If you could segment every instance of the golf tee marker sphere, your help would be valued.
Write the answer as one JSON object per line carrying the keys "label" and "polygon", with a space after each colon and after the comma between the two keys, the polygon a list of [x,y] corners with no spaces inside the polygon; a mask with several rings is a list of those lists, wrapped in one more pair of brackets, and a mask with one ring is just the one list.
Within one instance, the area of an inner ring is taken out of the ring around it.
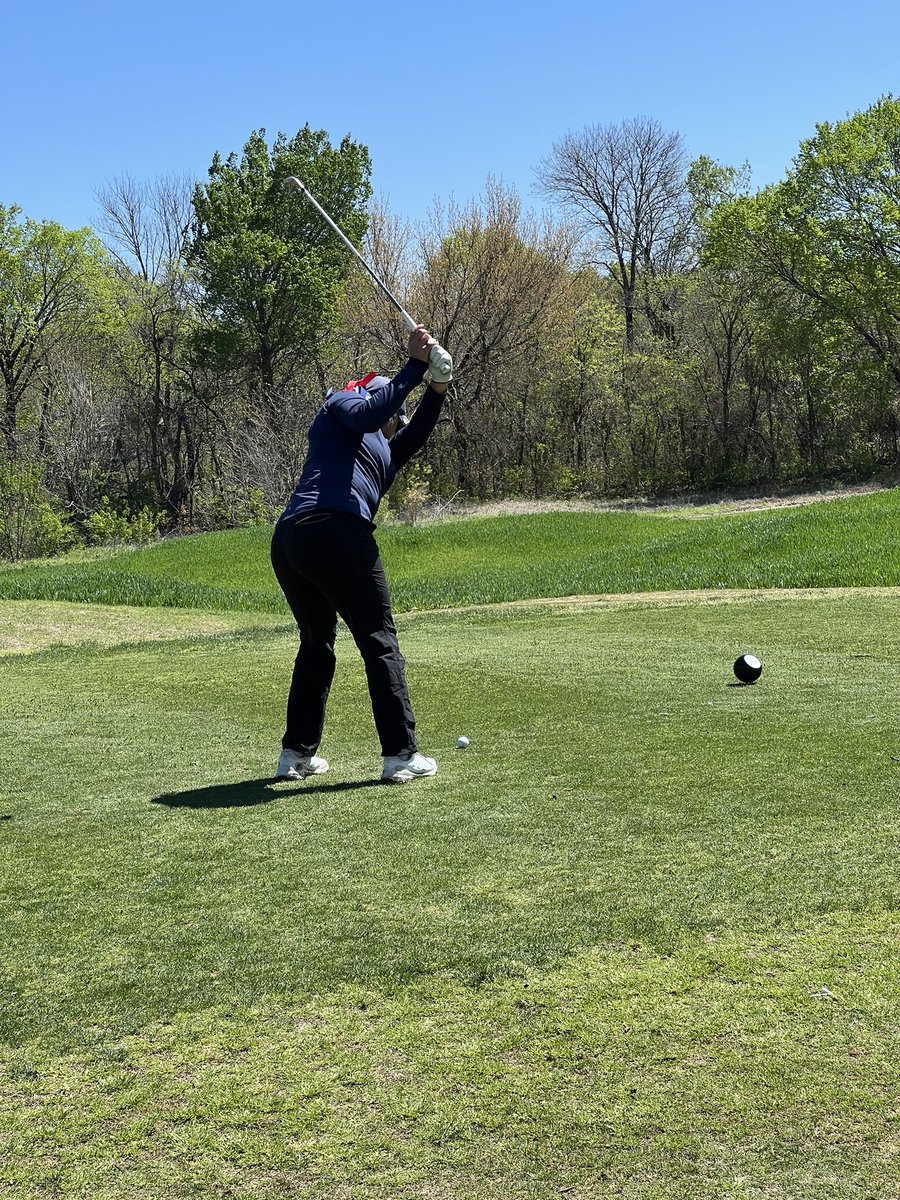
{"label": "golf tee marker sphere", "polygon": [[752,684],[759,678],[762,672],[762,663],[757,657],[751,654],[744,654],[736,658],[733,669],[736,677],[742,684]]}

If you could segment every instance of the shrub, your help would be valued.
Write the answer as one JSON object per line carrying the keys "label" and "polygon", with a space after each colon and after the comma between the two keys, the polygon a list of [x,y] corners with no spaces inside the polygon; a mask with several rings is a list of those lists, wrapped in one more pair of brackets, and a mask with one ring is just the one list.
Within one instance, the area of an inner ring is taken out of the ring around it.
{"label": "shrub", "polygon": [[282,506],[274,506],[267,499],[265,491],[261,487],[226,484],[212,496],[198,501],[193,516],[192,524],[196,527],[213,529],[232,528],[243,528],[270,524],[279,516]]}
{"label": "shrub", "polygon": [[426,463],[414,459],[405,469],[402,482],[394,496],[394,507],[399,518],[404,524],[416,524],[425,514],[431,499],[431,490],[430,485],[431,467]]}
{"label": "shrub", "polygon": [[117,512],[108,496],[102,496],[99,508],[83,522],[84,539],[91,545],[124,542],[144,544],[156,539],[159,535],[159,531],[165,517],[164,513],[154,511],[148,506],[144,506],[137,513]]}
{"label": "shrub", "polygon": [[40,470],[32,464],[0,462],[0,558],[15,561],[25,558],[56,554],[71,546],[77,539],[67,515],[56,508],[50,495],[43,483]]}

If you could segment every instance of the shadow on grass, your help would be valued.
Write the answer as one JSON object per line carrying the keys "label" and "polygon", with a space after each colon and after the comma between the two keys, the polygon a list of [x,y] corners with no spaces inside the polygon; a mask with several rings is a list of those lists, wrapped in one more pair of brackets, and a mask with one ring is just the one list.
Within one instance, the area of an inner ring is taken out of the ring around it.
{"label": "shadow on grass", "polygon": [[246,807],[269,803],[283,796],[294,797],[313,794],[334,793],[381,785],[380,779],[327,783],[298,782],[292,787],[285,787],[284,781],[277,782],[270,778],[262,778],[162,794],[152,799],[151,803],[173,808],[210,809],[221,808]]}

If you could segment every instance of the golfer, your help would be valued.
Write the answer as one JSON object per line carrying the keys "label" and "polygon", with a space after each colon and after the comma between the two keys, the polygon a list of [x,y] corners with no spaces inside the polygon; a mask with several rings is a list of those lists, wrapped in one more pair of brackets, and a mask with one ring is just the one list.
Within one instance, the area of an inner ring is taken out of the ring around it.
{"label": "golfer", "polygon": [[[452,373],[451,357],[433,341],[425,328],[419,325],[408,337],[408,363],[391,379],[372,374],[336,393],[329,392],[310,426],[307,458],[298,483],[274,530],[271,549],[272,566],[299,628],[300,640],[288,698],[286,727],[276,778],[301,779],[328,771],[328,761],[316,755],[323,731],[327,701],[334,674],[337,614],[345,621],[363,658],[375,723],[384,760],[382,781],[400,784],[437,773],[436,761],[418,753],[414,721],[385,576],[374,534],[376,509],[401,468],[424,445],[436,425]],[[405,413],[405,399],[422,381],[429,366],[432,380],[409,421]]]}

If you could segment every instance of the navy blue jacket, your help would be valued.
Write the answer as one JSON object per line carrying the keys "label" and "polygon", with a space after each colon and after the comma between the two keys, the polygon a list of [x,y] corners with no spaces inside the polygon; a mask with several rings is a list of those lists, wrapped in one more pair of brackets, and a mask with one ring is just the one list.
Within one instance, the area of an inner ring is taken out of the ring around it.
{"label": "navy blue jacket", "polygon": [[388,442],[380,430],[400,409],[409,393],[422,382],[428,364],[411,358],[390,382],[372,394],[361,387],[332,394],[320,408],[309,429],[308,453],[300,479],[280,520],[317,510],[346,512],[372,522],[381,499],[391,486],[399,469],[422,448],[436,425],[445,397],[428,387],[408,423]]}

